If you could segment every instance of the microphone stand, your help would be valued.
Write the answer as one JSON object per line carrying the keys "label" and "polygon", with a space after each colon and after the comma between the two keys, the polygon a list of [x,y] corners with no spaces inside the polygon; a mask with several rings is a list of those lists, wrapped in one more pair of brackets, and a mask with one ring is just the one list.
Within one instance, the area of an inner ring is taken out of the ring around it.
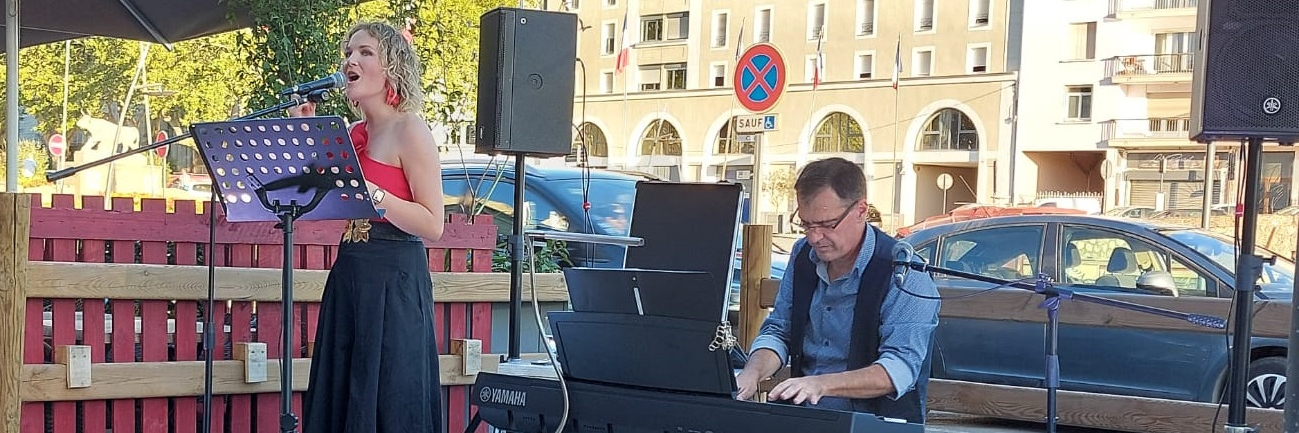
{"label": "microphone stand", "polygon": [[[215,308],[215,289],[214,268],[216,214],[219,200],[216,188],[213,188],[207,209],[209,216],[209,242],[204,258],[208,268],[208,296],[204,315],[203,336],[205,372],[205,381],[203,399],[203,420],[201,432],[209,433],[211,428],[213,389],[213,353],[215,349],[215,326],[213,322],[213,316]],[[82,171],[174,143],[193,136],[191,131],[171,138],[77,166],[55,171],[46,171],[47,180],[53,182],[70,177]],[[292,98],[274,105],[234,119],[232,120],[247,120],[261,117],[303,104],[308,101],[320,103],[327,99],[327,92],[331,89],[327,88],[306,93],[305,98]],[[288,339],[286,338],[283,353],[288,354]],[[286,334],[291,328],[290,323],[283,324]],[[291,253],[291,248],[286,244],[285,249],[286,256]],[[283,374],[281,381],[292,380]],[[285,266],[292,266],[287,260]],[[287,419],[281,419],[282,426]],[[292,301],[286,298],[287,303]]]}
{"label": "microphone stand", "polygon": [[[1186,321],[1195,325],[1215,329],[1226,329],[1226,320],[1215,316],[1186,313],[1095,296],[1057,287],[1046,274],[1038,274],[1033,283],[1007,280],[966,272],[934,266],[916,259],[908,247],[894,263],[895,266],[904,267],[923,272],[936,272],[957,277],[995,284],[1005,287],[1013,287],[1028,290],[1046,296],[1039,308],[1047,309],[1046,340],[1046,362],[1045,381],[1047,392],[1047,424],[1049,433],[1056,433],[1057,421],[1056,396],[1059,385],[1058,332],[1059,327],[1058,313],[1061,300],[1072,299]],[[904,274],[900,272],[895,278],[896,284],[901,285]]]}

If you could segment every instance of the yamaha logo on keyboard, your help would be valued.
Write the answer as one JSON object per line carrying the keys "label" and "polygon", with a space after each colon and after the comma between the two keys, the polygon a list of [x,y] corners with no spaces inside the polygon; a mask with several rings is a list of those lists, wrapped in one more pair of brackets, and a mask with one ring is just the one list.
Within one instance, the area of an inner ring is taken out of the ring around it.
{"label": "yamaha logo on keyboard", "polygon": [[498,404],[521,407],[526,407],[527,393],[523,391],[485,387],[482,387],[480,391],[480,401],[486,403]]}

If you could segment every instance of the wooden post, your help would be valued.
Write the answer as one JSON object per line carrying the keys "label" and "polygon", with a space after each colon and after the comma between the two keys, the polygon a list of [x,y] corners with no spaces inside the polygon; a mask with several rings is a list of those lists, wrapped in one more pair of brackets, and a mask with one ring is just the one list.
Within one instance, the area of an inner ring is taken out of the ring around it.
{"label": "wooden post", "polygon": [[748,349],[758,334],[765,315],[765,309],[760,307],[761,281],[770,277],[772,236],[772,226],[764,224],[746,224],[743,228],[743,241],[742,248],[740,309],[737,340],[740,346]]}
{"label": "wooden post", "polygon": [[0,193],[0,432],[18,432],[20,427],[21,398],[19,393],[20,375],[23,365],[23,350],[26,295],[26,271],[29,244],[31,199],[29,194]]}

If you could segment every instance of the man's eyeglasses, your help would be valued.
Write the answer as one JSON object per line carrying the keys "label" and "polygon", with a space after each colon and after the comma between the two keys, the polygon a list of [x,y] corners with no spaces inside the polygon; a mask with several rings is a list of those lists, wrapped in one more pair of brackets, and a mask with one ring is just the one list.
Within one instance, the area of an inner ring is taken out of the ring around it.
{"label": "man's eyeglasses", "polygon": [[790,217],[790,223],[806,232],[816,230],[834,230],[842,223],[855,207],[857,203],[855,201],[845,209],[841,215],[834,219],[830,220],[809,222],[795,217],[798,213],[798,208]]}

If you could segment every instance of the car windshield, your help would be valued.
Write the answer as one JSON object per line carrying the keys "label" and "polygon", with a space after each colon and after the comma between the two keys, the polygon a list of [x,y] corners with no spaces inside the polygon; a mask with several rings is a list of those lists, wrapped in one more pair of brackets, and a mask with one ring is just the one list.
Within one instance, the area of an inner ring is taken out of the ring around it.
{"label": "car windshield", "polygon": [[[596,228],[595,233],[619,236],[627,236],[630,232],[630,220],[635,194],[635,181],[630,180],[605,179],[589,181],[588,198],[591,205],[589,212],[590,223]],[[583,185],[584,181],[580,179],[566,179],[547,182],[552,184],[556,191],[561,191],[564,195],[563,200],[578,204],[582,203]],[[586,221],[574,221],[569,224],[579,227],[586,227]]]}
{"label": "car windshield", "polygon": [[[1223,268],[1234,274],[1236,265],[1236,247],[1231,239],[1222,235],[1202,230],[1174,230],[1163,232],[1175,241],[1199,252],[1212,260]],[[1275,264],[1264,263],[1260,283],[1263,290],[1293,290],[1295,263],[1280,255],[1262,248],[1256,248],[1256,254],[1266,258],[1275,256]]]}

